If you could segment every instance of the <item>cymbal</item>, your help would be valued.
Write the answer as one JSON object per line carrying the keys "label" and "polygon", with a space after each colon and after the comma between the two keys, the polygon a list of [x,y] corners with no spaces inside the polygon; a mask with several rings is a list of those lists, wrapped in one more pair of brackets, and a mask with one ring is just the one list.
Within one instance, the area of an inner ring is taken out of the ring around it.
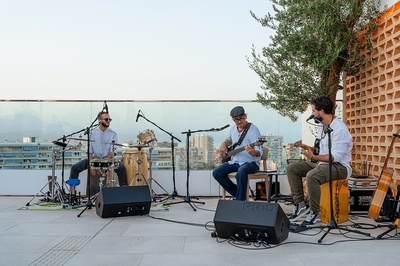
{"label": "cymbal", "polygon": [[[87,143],[88,140],[83,138],[73,138],[71,137],[66,139],[73,140],[82,141],[86,141]],[[94,140],[89,140],[90,143],[91,142],[96,142]]]}
{"label": "cymbal", "polygon": [[125,144],[113,143],[107,143],[109,144],[119,146],[125,147],[129,147],[129,146]]}

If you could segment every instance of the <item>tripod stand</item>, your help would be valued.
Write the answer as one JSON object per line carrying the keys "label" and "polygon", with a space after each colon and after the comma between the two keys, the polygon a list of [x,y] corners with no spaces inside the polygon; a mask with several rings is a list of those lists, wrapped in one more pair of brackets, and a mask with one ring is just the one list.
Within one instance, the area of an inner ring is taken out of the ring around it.
{"label": "tripod stand", "polygon": [[194,211],[196,211],[196,209],[192,204],[192,203],[196,203],[205,204],[205,202],[195,201],[192,200],[193,197],[190,196],[189,190],[189,186],[190,166],[189,162],[190,160],[190,149],[189,145],[190,141],[190,137],[192,133],[202,132],[219,131],[220,131],[230,126],[228,125],[221,128],[216,129],[214,128],[206,130],[201,130],[191,131],[190,129],[186,132],[182,132],[182,134],[186,134],[186,154],[187,158],[186,165],[187,169],[186,184],[186,196],[185,196],[183,201],[170,203],[172,204],[187,203],[191,206]]}
{"label": "tripod stand", "polygon": [[[173,133],[169,133],[159,126],[153,122],[146,118],[141,110],[139,110],[137,115],[136,122],[137,122],[139,117],[141,117],[158,128],[162,131],[166,133],[170,136],[171,140],[171,147],[172,167],[173,187],[173,191],[171,195],[169,195],[161,201],[165,201],[171,198],[174,199],[177,195],[178,197],[178,193],[176,189],[175,167],[174,145],[174,139],[175,139],[180,142],[182,141],[171,134]],[[157,182],[155,183],[161,187],[166,193],[167,191]],[[151,164],[150,167],[151,169]]]}
{"label": "tripod stand", "polygon": [[[64,205],[64,195],[62,189],[58,183],[56,179],[55,172],[55,168],[58,151],[56,151],[53,145],[52,156],[52,172],[51,179],[49,176],[48,182],[40,189],[38,193],[37,193],[30,199],[28,203],[26,203],[26,206],[29,206],[32,201],[41,193],[41,195],[46,195],[45,199],[43,199],[47,202],[51,201],[54,202],[58,202]],[[43,192],[43,189],[47,186],[49,186],[49,191],[46,193]]]}
{"label": "tripod stand", "polygon": [[334,216],[333,203],[332,190],[333,192],[332,183],[333,180],[332,175],[332,167],[333,161],[332,154],[331,149],[332,151],[331,135],[332,131],[333,131],[329,124],[327,125],[320,121],[324,126],[325,127],[325,131],[328,136],[328,141],[329,163],[329,183],[330,205],[330,220],[327,225],[328,230],[324,233],[324,234],[318,241],[318,243],[321,243],[322,241],[326,236],[332,229],[337,229],[360,234],[367,236],[371,236],[370,235],[369,233],[365,233],[358,230],[352,230],[344,227],[340,228],[339,227],[336,222]]}

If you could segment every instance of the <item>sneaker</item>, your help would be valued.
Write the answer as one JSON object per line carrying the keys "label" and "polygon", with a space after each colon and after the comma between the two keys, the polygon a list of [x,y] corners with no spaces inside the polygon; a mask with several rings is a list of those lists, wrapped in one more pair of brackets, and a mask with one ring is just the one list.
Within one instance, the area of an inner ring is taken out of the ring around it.
{"label": "sneaker", "polygon": [[288,217],[290,222],[293,222],[304,216],[307,212],[308,211],[306,205],[300,204],[296,204],[298,205],[294,205],[293,209],[292,214]]}
{"label": "sneaker", "polygon": [[308,215],[305,221],[303,221],[301,225],[304,226],[309,226],[319,224],[320,220],[320,218],[319,213],[314,213],[312,210]]}

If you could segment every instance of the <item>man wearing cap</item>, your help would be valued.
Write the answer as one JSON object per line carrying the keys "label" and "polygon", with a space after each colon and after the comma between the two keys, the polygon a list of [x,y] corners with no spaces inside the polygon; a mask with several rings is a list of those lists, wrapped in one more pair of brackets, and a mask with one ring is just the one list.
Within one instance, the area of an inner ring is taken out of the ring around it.
{"label": "man wearing cap", "polygon": [[[247,122],[247,114],[242,106],[236,106],[231,110],[230,115],[235,124],[230,129],[229,135],[227,137],[222,143],[219,149],[223,157],[227,156],[229,150],[244,147],[243,151],[237,153],[231,157],[229,161],[223,163],[213,171],[213,177],[226,191],[238,200],[244,201],[246,198],[246,193],[248,178],[248,174],[256,173],[259,169],[262,152],[262,147],[253,145],[249,145],[259,141],[261,137],[260,131],[254,124]],[[236,177],[236,184],[228,177],[228,173],[237,172]],[[243,134],[244,138],[240,139]]]}

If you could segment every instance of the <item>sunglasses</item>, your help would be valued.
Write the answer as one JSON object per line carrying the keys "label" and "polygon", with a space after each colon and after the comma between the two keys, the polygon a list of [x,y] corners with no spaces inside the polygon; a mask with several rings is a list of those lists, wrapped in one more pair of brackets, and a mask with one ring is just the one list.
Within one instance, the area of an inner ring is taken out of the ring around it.
{"label": "sunglasses", "polygon": [[105,118],[104,120],[107,122],[111,122],[113,120],[110,118]]}

